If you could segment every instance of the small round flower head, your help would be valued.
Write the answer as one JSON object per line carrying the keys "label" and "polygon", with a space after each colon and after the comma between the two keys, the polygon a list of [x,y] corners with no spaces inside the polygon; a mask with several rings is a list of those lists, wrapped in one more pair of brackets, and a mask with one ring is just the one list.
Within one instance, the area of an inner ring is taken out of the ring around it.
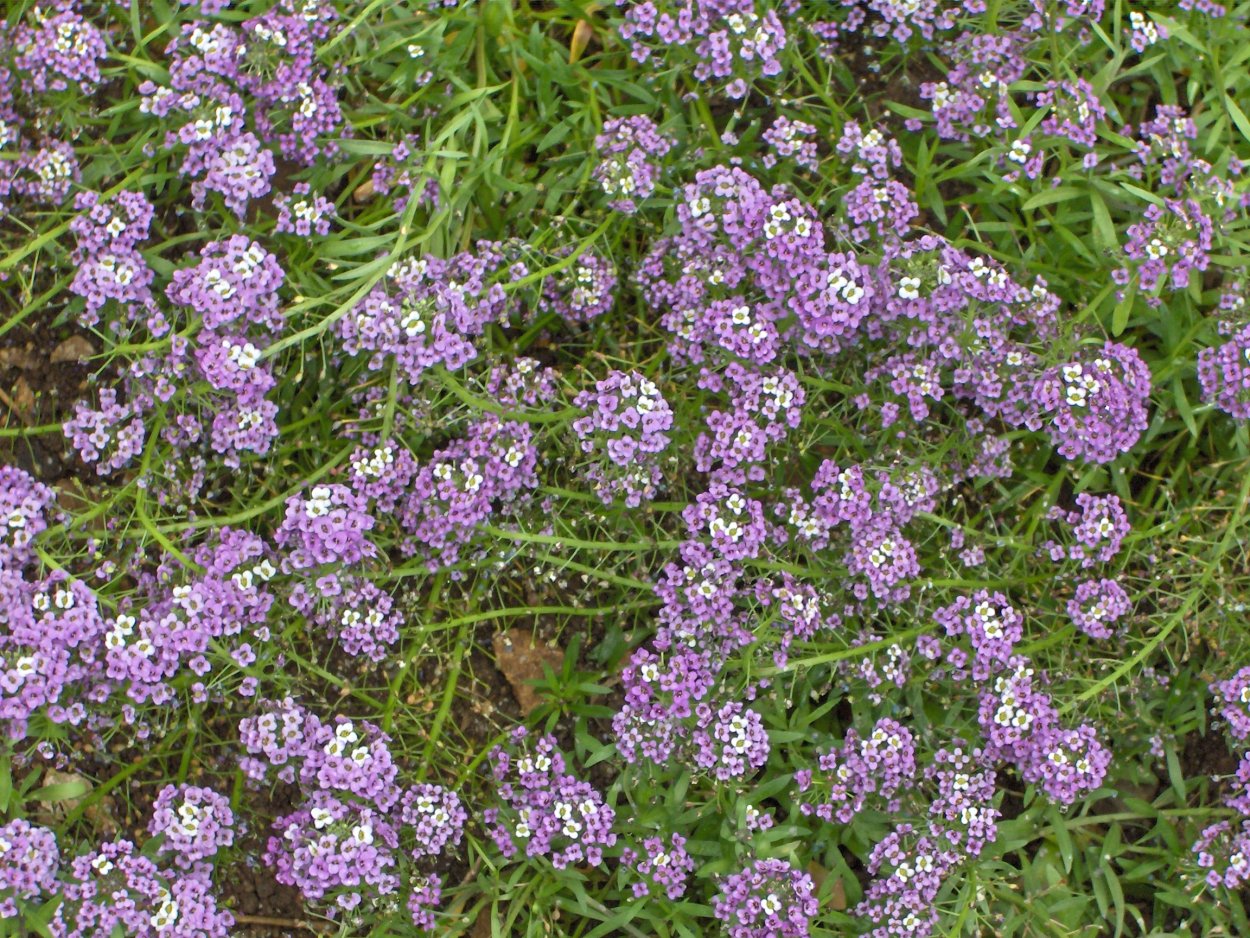
{"label": "small round flower head", "polygon": [[1238,331],[1221,344],[1200,351],[1198,359],[1198,374],[1204,399],[1238,420],[1250,420],[1250,326]]}
{"label": "small round flower head", "polygon": [[507,261],[497,245],[479,241],[474,250],[443,259],[428,255],[395,262],[380,282],[351,311],[336,322],[335,330],[348,354],[368,353],[369,368],[379,371],[390,355],[401,368],[401,374],[410,384],[417,385],[426,370],[440,364],[453,371],[462,367],[478,355],[472,339],[481,334],[487,324],[506,316],[507,294],[502,283],[493,282],[496,274],[507,267]]}
{"label": "small round flower head", "polygon": [[37,481],[22,469],[0,464],[0,570],[18,570],[34,558],[33,541],[47,526],[45,511],[54,501],[55,495],[51,488]]}
{"label": "small round flower head", "polygon": [[854,576],[862,576],[867,584],[857,584],[864,597],[870,592],[876,599],[889,603],[905,602],[910,594],[910,581],[919,576],[921,571],[914,546],[888,514],[876,514],[864,523],[852,527],[851,545],[845,559],[848,572]]}
{"label": "small round flower head", "polygon": [[23,150],[16,162],[12,185],[13,193],[44,204],[59,205],[68,195],[72,185],[81,179],[81,169],[73,147],[68,142],[47,139],[39,146]]}
{"label": "small round flower head", "polygon": [[1031,741],[1036,735],[1057,725],[1058,713],[1050,697],[1037,686],[1037,675],[1026,659],[1017,656],[1012,662],[1012,669],[996,677],[991,688],[981,692],[978,719],[986,742],[985,751],[989,759],[1007,759],[1018,763],[1026,760],[1032,752]]}
{"label": "small round flower head", "polygon": [[1083,725],[1073,729],[1051,727],[1038,729],[1028,743],[1029,749],[1020,766],[1021,774],[1026,782],[1037,784],[1050,799],[1061,805],[1071,804],[1080,797],[1098,788],[1106,774],[1112,754],[1098,739],[1092,725]]}
{"label": "small round flower head", "polygon": [[1250,738],[1250,667],[1244,667],[1227,679],[1213,683],[1210,688],[1216,700],[1216,713],[1224,722],[1229,736],[1240,743]]}
{"label": "small round flower head", "polygon": [[1131,603],[1125,591],[1114,579],[1089,579],[1079,584],[1072,599],[1067,604],[1068,615],[1079,629],[1093,638],[1104,639],[1111,637],[1113,633],[1112,626],[1131,610]]}
{"label": "small round flower head", "polygon": [[328,236],[335,213],[334,204],[319,194],[313,196],[310,184],[306,182],[295,184],[292,195],[283,195],[274,199],[274,206],[279,212],[275,228],[275,232],[294,234],[304,238],[310,237],[313,232],[320,236]]}
{"label": "small round flower head", "polygon": [[950,637],[967,635],[975,655],[972,673],[974,680],[982,681],[1005,667],[1010,659],[1014,646],[1023,636],[1023,616],[1012,607],[1004,595],[980,590],[971,597],[961,597],[952,604],[935,611],[934,617]]}
{"label": "small round flower head", "polygon": [[902,823],[871,849],[867,864],[868,872],[873,876],[863,900],[854,908],[854,914],[873,923],[875,927],[866,933],[871,938],[921,937],[933,934],[939,920],[937,897],[947,876],[964,858],[960,851],[952,848],[948,833],[932,823],[918,831],[910,824]]}
{"label": "small round flower head", "polygon": [[61,880],[60,891],[63,899],[48,927],[53,938],[96,938],[116,932],[139,938],[227,938],[235,922],[231,912],[219,909],[211,889],[210,868],[202,864],[187,872],[161,871],[128,841],[120,839],[73,859]]}
{"label": "small round flower head", "polygon": [[1114,280],[1122,286],[1134,281],[1145,294],[1148,304],[1157,307],[1161,301],[1159,295],[1165,287],[1173,292],[1187,290],[1192,274],[1204,272],[1209,265],[1214,233],[1214,223],[1197,199],[1165,199],[1162,205],[1152,204],[1147,207],[1142,221],[1129,226],[1124,252],[1129,261],[1128,265],[1112,273]]}
{"label": "small round flower head", "polygon": [[1203,881],[1212,888],[1240,889],[1250,878],[1250,820],[1243,819],[1238,822],[1222,821],[1204,828],[1193,847],[1197,867],[1203,871]]}
{"label": "small round flower head", "polygon": [[375,520],[369,512],[367,500],[355,494],[346,485],[315,485],[304,495],[293,495],[287,501],[287,510],[282,524],[275,534],[275,543],[288,551],[289,562],[297,569],[305,569],[331,563],[354,564],[376,555],[377,549],[367,538],[367,534],[374,526]]}
{"label": "small round flower head", "polygon": [[195,266],[174,271],[166,294],[174,304],[187,307],[202,320],[204,329],[219,330],[229,325],[238,330],[246,323],[273,333],[282,328],[284,321],[279,309],[279,291],[286,276],[275,256],[244,235],[234,235],[225,240],[209,242],[200,252],[201,261]]}
{"label": "small round flower head", "polygon": [[563,755],[558,751],[554,737],[547,734],[530,743],[525,727],[517,727],[507,747],[497,747],[491,754],[492,771],[498,786],[499,806],[485,811],[484,818],[493,840],[505,858],[512,859],[522,847],[528,858],[545,857],[558,869],[584,862],[593,866],[602,862],[604,848],[611,847],[617,839],[613,829],[615,813],[592,786],[567,773]]}
{"label": "small round flower head", "polygon": [[885,717],[877,723],[869,734],[863,737],[854,728],[848,729],[842,746],[821,756],[819,760],[820,776],[804,771],[798,778],[801,791],[813,790],[815,798],[805,799],[799,806],[803,814],[815,816],[825,821],[848,825],[870,802],[887,811],[897,810],[899,793],[912,787],[916,773],[915,748],[912,732],[894,720]]}
{"label": "small round flower head", "polygon": [[740,490],[720,483],[713,483],[707,492],[702,493],[681,513],[691,539],[705,540],[725,559],[730,561],[757,557],[767,540],[768,526],[760,501],[746,497]]}
{"label": "small round flower head", "polygon": [[419,876],[408,884],[408,895],[406,905],[414,926],[425,931],[432,931],[437,923],[433,910],[438,906],[442,898],[442,880],[436,873],[428,876]]}
{"label": "small round flower head", "polygon": [[437,785],[422,783],[406,789],[400,803],[400,817],[406,827],[411,829],[414,839],[410,852],[414,859],[437,856],[460,843],[468,816],[459,797],[455,792]]}
{"label": "small round flower head", "polygon": [[1106,464],[1131,449],[1147,426],[1147,403],[1151,388],[1150,372],[1136,351],[1118,343],[1108,342],[1099,350],[1084,350],[1072,361],[1046,371],[1036,384],[1035,393],[1048,433],[1061,455],[1069,459],[1081,459]]}
{"label": "small round flower head", "polygon": [[630,886],[633,897],[640,898],[652,895],[652,889],[661,890],[671,900],[677,901],[685,894],[688,880],[695,867],[695,862],[686,849],[686,838],[679,834],[674,833],[664,836],[654,836],[645,838],[635,847],[626,847],[621,850],[621,873],[628,871],[633,880]]}
{"label": "small round flower head", "polygon": [[815,127],[802,121],[793,121],[783,115],[777,117],[762,136],[769,145],[772,152],[764,157],[765,166],[773,167],[779,161],[792,160],[796,166],[815,172],[819,162],[815,137],[818,131]]}
{"label": "small round flower head", "polygon": [[52,890],[60,864],[60,856],[54,834],[49,830],[21,819],[15,819],[0,827],[0,916],[16,918],[18,914],[16,899],[33,899]]}
{"label": "small round flower head", "polygon": [[1065,548],[1050,540],[1043,545],[1054,560],[1070,559],[1076,561],[1084,568],[1111,561],[1119,552],[1124,538],[1131,530],[1130,522],[1119,497],[1115,495],[1098,496],[1088,492],[1077,495],[1076,501],[1079,510],[1067,512],[1057,508],[1052,510],[1051,517],[1068,525],[1076,542]]}
{"label": "small round flower head", "polygon": [[386,896],[398,890],[399,880],[395,873],[399,841],[396,830],[385,815],[370,807],[341,799],[330,792],[316,790],[298,810],[278,819],[273,826],[277,836],[269,837],[263,861],[271,867],[278,882],[298,888],[305,899],[314,904],[329,906],[327,914],[334,915],[334,905],[343,910],[354,908],[364,896]]}
{"label": "small round flower head", "polygon": [[634,507],[653,495],[661,479],[658,456],[668,447],[673,419],[672,411],[654,383],[637,372],[615,371],[596,383],[595,389],[580,392],[572,402],[586,414],[574,420],[572,426],[580,442],[582,451],[593,458],[585,472],[600,498],[607,504],[623,494],[627,505]]}
{"label": "small round flower head", "polygon": [[780,53],[788,43],[786,33],[779,15],[771,9],[760,12],[755,0],[718,0],[714,4],[702,0],[662,0],[658,3],[629,4],[619,31],[636,62],[647,62],[653,54],[672,64],[693,60],[693,78],[701,84],[722,88],[729,97],[739,100],[747,95],[749,84],[758,77],[778,75],[781,70]]}
{"label": "small round flower head", "polygon": [[34,26],[24,22],[18,25],[11,38],[15,54],[14,65],[23,90],[28,94],[55,92],[73,88],[85,95],[93,93],[101,79],[99,62],[106,54],[104,34],[77,10],[78,3],[42,0],[36,7],[33,16]]}
{"label": "small round flower head", "polygon": [[539,484],[536,475],[538,453],[531,427],[518,421],[505,421],[490,413],[470,425],[465,435],[439,451],[419,470],[399,509],[400,527],[410,537],[401,547],[406,553],[427,555],[432,570],[456,561],[461,546],[473,536],[477,525],[522,499]]}
{"label": "small round flower head", "polygon": [[615,269],[611,262],[593,250],[587,250],[580,254],[571,265],[548,276],[544,282],[544,298],[548,307],[569,322],[587,322],[609,311],[614,301],[617,278]]}
{"label": "small round flower head", "polygon": [[632,214],[654,192],[659,170],[659,164],[673,146],[673,140],[660,132],[656,124],[646,116],[637,116],[611,119],[605,122],[602,133],[595,138],[594,147],[602,157],[594,172],[594,178],[609,198],[611,207],[626,214]]}
{"label": "small round flower head", "polygon": [[692,737],[695,753],[694,764],[720,781],[744,778],[755,773],[766,763],[770,750],[770,744],[760,714],[734,700],[716,708],[705,702],[696,707],[697,725]]}
{"label": "small round flower head", "polygon": [[757,859],[748,862],[742,870],[721,878],[712,903],[714,916],[722,922],[723,933],[731,938],[805,938],[809,933],[810,922],[818,912],[819,904],[814,895],[814,885],[810,876],[781,859]]}
{"label": "small round flower head", "polygon": [[119,402],[116,389],[105,387],[99,391],[99,408],[92,408],[86,401],[76,401],[74,416],[63,425],[63,433],[85,463],[94,464],[98,474],[106,475],[124,468],[142,453],[146,434],[144,421],[138,408]]}
{"label": "small round flower head", "polygon": [[149,828],[150,833],[164,838],[161,847],[163,853],[172,854],[175,863],[184,868],[192,868],[200,861],[210,859],[223,847],[230,846],[234,840],[233,828],[234,818],[227,798],[207,788],[187,785],[167,785],[158,796]]}

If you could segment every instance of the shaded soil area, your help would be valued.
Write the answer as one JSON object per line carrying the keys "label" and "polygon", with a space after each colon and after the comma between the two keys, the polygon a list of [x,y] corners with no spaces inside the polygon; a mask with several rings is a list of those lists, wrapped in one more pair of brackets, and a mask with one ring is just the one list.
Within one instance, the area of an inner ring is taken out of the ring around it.
{"label": "shaded soil area", "polygon": [[86,359],[97,351],[92,339],[67,328],[56,328],[36,320],[32,328],[22,325],[0,335],[0,425],[6,432],[0,436],[0,463],[19,467],[45,483],[52,484],[71,476],[81,475],[84,467],[67,446],[58,425],[73,415],[73,402],[90,396],[89,376],[94,368]]}

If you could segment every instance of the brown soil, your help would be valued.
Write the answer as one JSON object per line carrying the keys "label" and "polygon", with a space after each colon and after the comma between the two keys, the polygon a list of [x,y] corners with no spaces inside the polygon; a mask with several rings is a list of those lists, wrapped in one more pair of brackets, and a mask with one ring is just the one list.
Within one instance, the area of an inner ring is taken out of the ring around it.
{"label": "brown soil", "polygon": [[[59,424],[73,415],[73,402],[90,396],[88,377],[96,367],[89,361],[60,360],[73,348],[64,343],[83,340],[95,344],[94,340],[65,327],[55,329],[40,317],[31,329],[21,325],[0,336],[0,428],[13,429]],[[88,470],[71,454],[59,429],[30,436],[0,436],[0,462],[23,469],[39,480],[51,484],[71,476],[87,475]]]}

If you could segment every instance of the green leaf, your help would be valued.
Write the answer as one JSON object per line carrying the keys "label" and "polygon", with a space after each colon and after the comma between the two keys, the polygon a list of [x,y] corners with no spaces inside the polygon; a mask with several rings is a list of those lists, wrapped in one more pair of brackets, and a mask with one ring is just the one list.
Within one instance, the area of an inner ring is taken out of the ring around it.
{"label": "green leaf", "polygon": [[1236,126],[1246,140],[1250,142],[1250,121],[1242,109],[1227,93],[1224,97],[1224,102],[1229,115]]}
{"label": "green leaf", "polygon": [[1136,287],[1129,287],[1124,296],[1117,304],[1113,312],[1111,330],[1113,336],[1120,336],[1128,325],[1136,294]]}
{"label": "green leaf", "polygon": [[1108,208],[1104,199],[1098,192],[1091,189],[1089,195],[1093,212],[1094,226],[1093,235],[1096,246],[1103,251],[1112,251],[1119,245],[1115,227]]}
{"label": "green leaf", "polygon": [[1060,187],[1045,190],[1035,194],[1024,202],[1022,206],[1022,210],[1029,210],[1043,206],[1066,201],[1076,198],[1085,192],[1084,188],[1072,186],[1058,186]]}

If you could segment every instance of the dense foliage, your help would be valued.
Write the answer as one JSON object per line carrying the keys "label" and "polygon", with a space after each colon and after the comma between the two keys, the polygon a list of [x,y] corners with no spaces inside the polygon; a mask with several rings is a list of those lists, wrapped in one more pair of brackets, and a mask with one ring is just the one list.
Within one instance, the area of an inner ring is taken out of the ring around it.
{"label": "dense foliage", "polygon": [[13,0],[0,36],[0,934],[185,938],[274,934],[538,936],[1169,936],[1250,934],[1250,644],[1245,637],[1250,490],[1250,181],[1250,3],[982,0]]}

